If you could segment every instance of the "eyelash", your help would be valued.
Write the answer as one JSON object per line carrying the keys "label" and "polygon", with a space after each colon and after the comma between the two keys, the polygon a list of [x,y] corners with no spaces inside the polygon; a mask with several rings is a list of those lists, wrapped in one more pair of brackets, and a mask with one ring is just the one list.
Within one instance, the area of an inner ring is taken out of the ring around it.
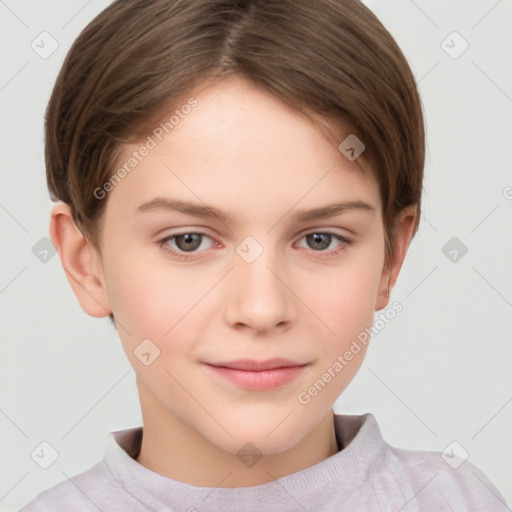
{"label": "eyelash", "polygon": [[186,261],[189,257],[194,255],[194,252],[184,253],[168,248],[170,247],[165,243],[170,241],[179,236],[190,234],[195,234],[203,236],[209,238],[213,240],[208,234],[200,230],[193,231],[187,231],[180,233],[176,233],[172,235],[168,236],[164,238],[158,242],[161,248],[166,252],[173,255],[174,257]]}
{"label": "eyelash", "polygon": [[[299,240],[301,240],[309,235],[318,234],[329,235],[336,239],[340,242],[339,246],[335,249],[329,251],[321,250],[316,251],[310,248],[312,252],[317,253],[324,258],[330,258],[335,257],[347,250],[347,247],[351,245],[352,241],[349,239],[336,233],[329,231],[312,231],[304,234]],[[173,249],[170,249],[167,243],[179,236],[190,234],[197,234],[211,239],[215,243],[211,236],[205,232],[200,230],[188,231],[171,235],[164,238],[158,241],[159,246],[166,252],[179,259],[184,261],[190,258],[190,256],[194,257],[195,251],[193,251],[186,253],[177,251]]]}

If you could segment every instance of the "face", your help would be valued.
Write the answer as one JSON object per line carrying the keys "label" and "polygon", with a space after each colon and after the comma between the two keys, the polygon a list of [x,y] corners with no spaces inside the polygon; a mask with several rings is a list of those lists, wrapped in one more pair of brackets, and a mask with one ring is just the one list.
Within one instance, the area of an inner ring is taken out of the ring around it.
{"label": "face", "polygon": [[[349,360],[339,361],[362,331],[372,325],[374,311],[383,286],[384,238],[379,190],[375,179],[361,170],[364,155],[351,162],[306,119],[265,93],[241,81],[232,78],[191,94],[198,103],[167,133],[151,134],[150,150],[109,193],[101,239],[101,276],[124,348],[136,373],[143,409],[177,419],[216,446],[234,454],[249,438],[263,454],[278,453],[293,446],[327,415],[364,360],[365,346]],[[286,359],[291,368],[256,372],[219,368],[241,360],[264,362],[277,358]],[[120,167],[142,146],[138,144],[126,148]],[[339,142],[351,133],[348,125]]]}

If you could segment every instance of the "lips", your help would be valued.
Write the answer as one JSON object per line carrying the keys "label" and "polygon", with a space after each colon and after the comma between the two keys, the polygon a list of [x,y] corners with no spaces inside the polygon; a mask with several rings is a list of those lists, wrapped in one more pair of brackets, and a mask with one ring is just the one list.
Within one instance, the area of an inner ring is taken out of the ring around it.
{"label": "lips", "polygon": [[282,387],[291,382],[300,376],[309,363],[305,364],[295,362],[287,359],[276,358],[263,361],[249,360],[245,359],[241,360],[206,363],[206,366],[212,374],[221,378],[224,383],[234,384],[239,388],[256,391],[261,391],[270,390]]}
{"label": "lips", "polygon": [[259,361],[246,359],[222,362],[206,363],[212,366],[234,369],[249,371],[259,371],[272,370],[278,368],[285,368],[303,366],[304,364],[281,358],[276,358],[263,361]]}

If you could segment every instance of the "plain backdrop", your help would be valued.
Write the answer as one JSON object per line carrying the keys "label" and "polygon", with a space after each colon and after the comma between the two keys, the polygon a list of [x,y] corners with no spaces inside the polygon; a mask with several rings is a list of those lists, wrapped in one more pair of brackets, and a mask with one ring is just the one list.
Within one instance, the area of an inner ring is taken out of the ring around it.
{"label": "plain backdrop", "polygon": [[[334,406],[337,413],[358,414],[373,412],[387,441],[396,447],[443,452],[449,444],[481,469],[512,504],[512,264],[512,30],[512,2],[508,0],[393,0],[372,0],[367,2],[401,46],[419,83],[426,116],[428,154],[425,171],[424,211],[419,232],[413,241],[390,302],[401,302],[404,309],[373,338],[366,360],[356,377]],[[0,418],[1,437],[0,511],[15,511],[41,491],[88,469],[102,458],[106,434],[142,424],[134,374],[120,346],[119,338],[107,319],[89,318],[81,309],[65,277],[58,255],[52,253],[47,241],[51,203],[46,186],[43,152],[43,115],[54,81],[72,41],[93,17],[109,4],[107,0],[78,1],[0,0],[1,69],[0,74],[1,185],[0,194],[1,259],[0,290],[1,321],[0,370],[1,391]],[[48,469],[41,468],[33,454],[42,448],[59,456]],[[59,45],[51,55],[43,55],[34,43],[46,37],[45,52]]]}

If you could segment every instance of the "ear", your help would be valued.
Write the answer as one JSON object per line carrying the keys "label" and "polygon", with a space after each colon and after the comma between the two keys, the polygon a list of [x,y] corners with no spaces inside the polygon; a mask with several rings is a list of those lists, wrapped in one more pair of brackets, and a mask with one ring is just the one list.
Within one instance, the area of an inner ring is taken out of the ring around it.
{"label": "ear", "polygon": [[404,208],[398,215],[394,226],[393,237],[393,244],[394,250],[387,265],[385,265],[381,275],[375,307],[376,311],[383,309],[388,305],[391,291],[397,279],[411,241],[413,230],[417,217],[417,209],[415,205]]}
{"label": "ear", "polygon": [[50,224],[50,237],[59,254],[62,265],[68,280],[83,310],[91,316],[99,318],[107,316],[112,312],[109,303],[103,276],[101,258],[97,251],[83,236],[74,223],[69,205],[60,202],[52,208]]}

